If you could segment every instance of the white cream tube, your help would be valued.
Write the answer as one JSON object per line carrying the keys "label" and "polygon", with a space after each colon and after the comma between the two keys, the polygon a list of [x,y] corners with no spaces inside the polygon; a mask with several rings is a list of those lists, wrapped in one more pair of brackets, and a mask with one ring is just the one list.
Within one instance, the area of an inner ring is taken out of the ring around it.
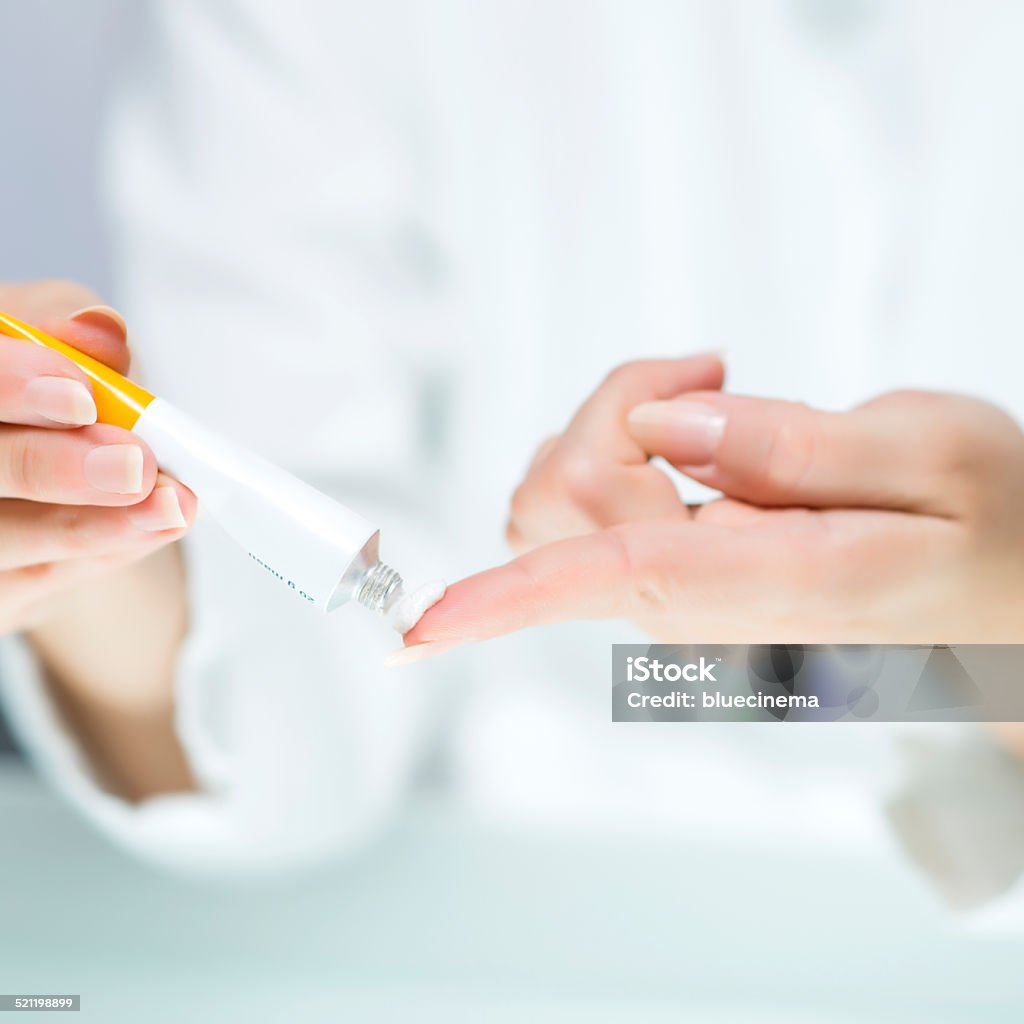
{"label": "white cream tube", "polygon": [[165,400],[156,397],[143,409],[132,430],[151,447],[161,467],[195,492],[211,515],[249,554],[258,565],[303,600],[326,612],[354,599],[374,610],[387,611],[401,595],[402,580],[398,573],[378,561],[379,531],[371,522],[278,467],[218,435]]}

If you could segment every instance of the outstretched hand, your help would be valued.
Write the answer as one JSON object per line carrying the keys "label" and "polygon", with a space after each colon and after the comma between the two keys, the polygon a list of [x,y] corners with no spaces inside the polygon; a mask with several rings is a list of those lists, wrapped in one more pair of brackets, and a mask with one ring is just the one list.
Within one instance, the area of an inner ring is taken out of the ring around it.
{"label": "outstretched hand", "polygon": [[[520,557],[455,584],[406,637],[407,660],[537,625],[581,618],[632,619],[655,638],[670,642],[977,642],[1018,640],[1024,616],[1024,436],[1012,418],[988,403],[957,395],[907,391],[884,395],[847,413],[822,412],[803,405],[720,393],[722,366],[714,356],[630,364],[614,372],[581,409],[564,435],[545,443],[513,498],[508,536]],[[721,491],[724,497],[691,510],[680,501],[671,480],[650,459],[659,455],[692,478]]]}

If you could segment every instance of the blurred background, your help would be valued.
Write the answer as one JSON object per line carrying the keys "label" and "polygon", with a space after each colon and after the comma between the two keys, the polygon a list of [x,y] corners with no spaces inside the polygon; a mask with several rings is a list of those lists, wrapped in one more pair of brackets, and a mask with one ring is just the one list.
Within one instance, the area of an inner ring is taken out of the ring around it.
{"label": "blurred background", "polygon": [[[89,820],[54,780],[63,770],[25,755],[2,728],[0,768],[0,991],[81,994],[84,1018],[100,1021],[486,1021],[907,1022],[1020,1021],[1024,920],[954,914],[910,860],[884,814],[892,737],[869,725],[787,734],[666,731],[607,723],[606,644],[636,639],[628,631],[581,626],[494,646],[487,670],[459,661],[457,674],[496,685],[445,687],[414,782],[372,840],[300,868],[211,878],[161,869],[161,855]],[[427,411],[462,401],[446,383],[451,361],[493,361],[489,387],[466,403],[471,413],[506,387],[526,426],[507,460],[464,455],[489,539],[459,548],[445,568],[470,570],[498,557],[504,503],[533,447],[618,359],[669,349],[696,322],[702,347],[724,337],[747,389],[809,397],[790,371],[800,333],[831,340],[807,351],[827,406],[899,383],[956,377],[960,364],[948,339],[927,334],[937,320],[954,332],[969,305],[996,306],[1008,252],[1018,256],[1007,293],[1019,277],[1018,205],[1002,205],[1007,221],[975,215],[979,195],[1017,179],[975,138],[965,158],[944,161],[947,123],[968,124],[1019,108],[1013,75],[965,91],[939,73],[957,51],[964,8],[937,4],[934,33],[905,32],[931,5],[846,0],[722,6],[692,3],[678,42],[658,28],[672,5],[605,5],[607,34],[634,48],[558,74],[568,93],[591,72],[599,83],[651,74],[600,111],[630,128],[610,164],[639,166],[641,185],[629,203],[587,180],[572,203],[512,204],[586,151],[584,98],[551,115],[544,77],[514,56],[524,39],[542,38],[537,67],[558,67],[588,15],[586,5],[526,5],[510,18],[508,92],[487,141],[511,186],[454,205],[445,187],[395,245],[417,281],[388,283],[413,311],[384,335],[435,314],[419,293],[453,278],[470,297],[456,317],[442,316],[409,358],[427,364]],[[395,114],[386,68],[411,52],[408,30],[389,52],[391,21],[369,32],[354,7],[338,6],[321,47],[291,47],[290,29],[314,4],[181,3],[149,5],[127,0],[0,0],[0,113],[7,143],[0,188],[0,280],[70,277],[141,315],[140,363],[189,406],[189,366],[163,375],[160,352],[210,310],[248,308],[280,324],[262,283],[281,270],[260,249],[329,251],[337,239],[306,207],[308,179],[264,180],[235,222],[229,196],[202,190],[242,172],[219,147],[207,178],[194,158],[203,129],[217,138],[220,87],[259,94],[230,56],[185,45],[208,16],[212,38],[242,39],[270,68],[266,95],[252,101],[252,142],[303,137],[269,97],[286,97],[311,118],[341,111],[353,136],[366,141],[345,89],[326,93],[320,70],[301,75],[289,60],[352,56],[344,19],[359,17],[357,39],[384,40],[378,107]],[[750,124],[771,135],[770,109],[807,102],[805,125],[781,124],[774,149],[728,149],[732,162],[691,175],[698,213],[687,219],[673,197],[674,170],[691,158],[659,128],[661,91],[702,95],[660,75],[651,40],[662,40],[671,66],[733,61],[711,92],[723,102],[695,132],[697,150]],[[318,197],[332,217],[357,213],[357,242],[331,265],[323,317],[347,316],[366,268],[392,275],[369,214],[408,184],[370,162]],[[570,330],[554,310],[557,292],[592,299],[606,239],[595,209],[628,226],[638,209],[666,231],[643,243],[625,229],[609,241],[627,266],[656,269]],[[424,176],[463,184],[478,155],[455,136],[478,122],[469,89],[433,122],[414,103],[395,115],[417,154],[432,131],[450,145]],[[968,263],[996,267],[979,286],[932,254],[929,207],[901,199],[929,194],[938,207],[963,176],[976,183],[951,218],[989,229],[990,250],[967,237]],[[485,62],[459,3],[387,5],[391,16],[458,37],[459,74]],[[983,770],[975,790],[944,781],[939,790],[999,820],[1020,810],[1011,780],[988,789]],[[789,198],[777,204],[729,174],[775,150]],[[190,278],[188,234],[202,218],[236,228],[253,264],[200,238]],[[1008,367],[968,367],[968,386],[1006,400],[1018,391]],[[147,75],[183,76],[184,52],[208,78],[169,102]],[[703,49],[695,27],[738,22],[736,50]],[[471,336],[470,352],[422,353],[457,324]],[[289,753],[289,720],[254,743],[270,759]],[[781,262],[792,277],[733,292],[733,285]],[[260,421],[255,434],[282,461],[293,441]],[[949,293],[950,274],[963,285],[951,317],[919,296]],[[983,34],[999,36],[1007,5],[980,4]],[[164,147],[191,154],[164,178],[153,156]],[[544,350],[569,333],[560,361],[549,365],[515,338]],[[803,155],[804,133],[835,144],[828,159]],[[294,795],[283,785],[266,799],[267,826]],[[179,224],[160,205],[169,195],[194,199]],[[521,147],[517,126],[527,110],[543,124]],[[489,334],[475,308],[490,304],[506,322]],[[930,108],[915,89],[918,71],[943,97]],[[358,334],[381,311],[374,303],[344,326]],[[294,238],[281,228],[293,206],[308,219]],[[675,285],[689,273],[699,298],[676,302]],[[176,128],[153,143],[147,110]],[[834,165],[838,183],[818,189],[815,169]],[[387,154],[401,147],[392,134],[367,131]],[[934,339],[936,362],[922,360],[922,335]],[[279,135],[259,130],[263,118],[280,118]],[[740,225],[725,243],[716,218]],[[503,20],[487,24],[501,52]],[[281,286],[280,305],[305,292]],[[861,160],[869,137],[882,156]],[[804,197],[806,221],[788,214]],[[121,142],[109,141],[112,108]],[[474,231],[493,239],[474,251]]]}
{"label": "blurred background", "polygon": [[14,43],[3,67],[5,129],[25,148],[12,155],[4,172],[5,187],[0,202],[4,223],[10,227],[12,241],[0,255],[0,272],[5,280],[28,280],[41,277],[71,277],[105,293],[112,287],[107,226],[99,208],[98,170],[99,132],[114,73],[137,25],[138,5],[122,0],[98,0],[81,5],[52,0],[30,4],[3,3],[0,8],[4,38]]}
{"label": "blurred background", "polygon": [[[14,47],[2,70],[4,125],[25,150],[5,168],[0,213],[10,229],[12,242],[0,254],[0,279],[8,282],[61,276],[82,281],[101,292],[109,292],[112,282],[106,223],[100,211],[98,180],[99,134],[116,64],[103,57],[112,39],[115,52],[130,39],[134,5],[120,0],[83,5],[44,1],[30,6],[0,3],[0,28],[5,39],[24,39],[26,44]],[[13,743],[0,710],[0,751],[13,752]],[[57,21],[63,26],[58,34],[50,30]]]}

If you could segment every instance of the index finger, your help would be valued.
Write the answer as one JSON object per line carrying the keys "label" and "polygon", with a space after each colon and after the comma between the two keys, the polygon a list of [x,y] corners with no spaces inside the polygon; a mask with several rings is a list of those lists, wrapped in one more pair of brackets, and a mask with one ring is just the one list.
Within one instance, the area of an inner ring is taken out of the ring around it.
{"label": "index finger", "polygon": [[393,656],[391,663],[400,663],[435,654],[461,644],[489,639],[527,628],[578,619],[630,618],[660,613],[678,618],[678,628],[691,631],[708,620],[708,587],[731,601],[731,592],[742,590],[745,573],[754,559],[766,560],[765,545],[747,531],[716,525],[672,519],[619,526],[540,547],[503,565],[476,574],[450,586],[443,599],[425,613],[417,625],[405,635],[406,649]]}
{"label": "index finger", "polygon": [[623,592],[631,581],[630,563],[621,545],[609,530],[545,545],[507,563],[482,572],[449,586],[443,599],[426,612],[418,624],[404,637],[407,646],[439,643],[445,646],[496,637],[533,626],[577,618],[614,616],[623,602]]}

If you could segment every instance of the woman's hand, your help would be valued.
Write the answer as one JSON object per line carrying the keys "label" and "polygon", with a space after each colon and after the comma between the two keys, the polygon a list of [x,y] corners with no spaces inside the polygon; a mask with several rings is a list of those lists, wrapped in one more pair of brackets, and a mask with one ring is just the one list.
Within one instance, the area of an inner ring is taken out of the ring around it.
{"label": "woman's hand", "polygon": [[[25,631],[49,675],[53,696],[105,784],[129,799],[192,787],[192,779],[173,726],[173,665],[186,624],[184,572],[174,543],[195,519],[196,499],[186,487],[159,472],[152,451],[130,431],[95,423],[96,412],[87,378],[69,359],[30,342],[0,336],[0,632]],[[125,372],[129,361],[124,321],[88,290],[62,281],[0,287],[0,308]]]}
{"label": "woman's hand", "polygon": [[[626,618],[667,642],[1016,642],[1024,632],[1024,436],[1012,418],[985,402],[954,395],[908,392],[885,395],[847,413],[826,413],[795,404],[704,391],[664,395],[667,370],[657,363],[628,365],[615,373],[586,405],[587,432],[571,429],[545,447],[514,498],[508,537],[526,553],[510,563],[457,583],[406,637],[408,659],[535,625],[577,618]],[[647,459],[661,455],[692,478],[722,491],[726,497],[691,510],[670,494],[667,478]]]}
{"label": "woman's hand", "polygon": [[[96,423],[96,411],[87,377],[68,358],[33,343],[0,335],[0,632],[9,633],[41,624],[64,592],[98,574],[147,555],[180,537],[194,516],[195,499],[186,488],[158,472],[155,456],[139,438],[120,428]],[[113,310],[99,305],[96,295],[79,286],[57,281],[32,285],[0,286],[0,309],[36,325],[123,372],[128,366],[125,324]]]}

